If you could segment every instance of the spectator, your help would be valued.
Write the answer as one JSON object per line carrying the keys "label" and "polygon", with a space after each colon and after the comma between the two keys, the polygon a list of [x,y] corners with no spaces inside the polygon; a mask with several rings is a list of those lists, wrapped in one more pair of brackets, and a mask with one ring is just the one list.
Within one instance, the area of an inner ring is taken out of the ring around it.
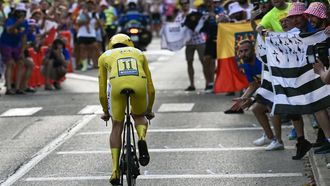
{"label": "spectator", "polygon": [[246,13],[246,19],[249,20],[250,20],[251,16],[251,13],[253,8],[253,4],[252,4],[247,0],[237,0],[237,1],[239,4],[242,9],[243,7],[243,9]]}
{"label": "spectator", "polygon": [[159,37],[159,33],[161,28],[162,19],[161,18],[161,6],[160,2],[155,2],[153,1],[150,8],[151,18],[151,28],[153,33],[155,33],[156,37]]}
{"label": "spectator", "polygon": [[65,47],[65,43],[60,39],[55,39],[52,45],[48,51],[43,61],[43,65],[42,72],[44,74],[45,78],[45,90],[54,90],[50,83],[50,80],[54,80],[53,87],[58,90],[61,89],[60,80],[64,77],[67,72],[67,63],[68,65],[70,59],[70,55],[68,51]]}
{"label": "spectator", "polygon": [[240,6],[238,2],[234,2],[234,3],[229,4],[228,8],[229,12],[228,11],[229,21],[232,22],[243,22],[247,20],[247,14],[245,10]]}
{"label": "spectator", "polygon": [[256,29],[259,34],[261,35],[265,35],[269,31],[279,32],[283,32],[283,29],[280,23],[280,18],[286,17],[291,6],[291,3],[288,3],[284,0],[272,0],[274,7],[264,16],[259,24]]}
{"label": "spectator", "polygon": [[[6,19],[6,15],[4,11],[3,0],[0,0],[0,35],[1,35],[4,29],[4,26],[3,28]],[[0,80],[3,74],[4,67],[3,66],[2,60],[0,60]]]}
{"label": "spectator", "polygon": [[242,69],[249,82],[249,86],[241,97],[232,100],[236,103],[232,106],[232,108],[224,112],[227,114],[234,113],[243,113],[243,109],[247,108],[253,104],[254,98],[252,98],[253,93],[255,92],[260,85],[261,77],[262,64],[256,57],[254,50],[254,44],[249,40],[242,40],[239,44],[239,58],[243,60],[243,64],[241,66]]}
{"label": "spectator", "polygon": [[252,29],[253,27],[253,31],[256,31],[257,24],[255,20],[258,20],[262,18],[266,13],[270,11],[273,7],[271,0],[260,0],[255,3],[255,7],[252,11],[251,14],[251,20],[250,18]]}
{"label": "spectator", "polygon": [[[26,18],[25,20],[26,14],[26,8],[24,3],[18,3],[11,17],[7,19],[4,26],[4,30],[0,38],[0,50],[2,57],[4,63],[6,68],[5,73],[6,87],[7,85],[6,94],[9,95],[20,94],[24,94],[24,92],[21,88],[21,83],[24,67],[23,56],[23,52],[25,48],[26,43],[26,39],[28,28],[28,24]],[[17,69],[15,83],[15,88],[12,87],[13,82],[12,81],[12,75],[13,69],[15,65],[17,65]]]}
{"label": "spectator", "polygon": [[[190,83],[190,85],[184,90],[187,91],[194,91],[196,90],[194,80],[194,69],[193,64],[195,51],[197,51],[198,57],[202,64],[203,64],[203,57],[205,49],[205,41],[203,35],[200,33],[194,32],[193,31],[191,40],[186,43],[185,54],[187,62],[188,71],[188,75]],[[195,10],[190,8],[190,1],[188,0],[180,0],[181,11],[180,11],[175,20],[175,21],[183,23],[184,22],[187,15],[192,12],[197,11]]]}
{"label": "spectator", "polygon": [[116,8],[114,6],[114,1],[111,1],[110,5],[108,7],[104,12],[106,17],[105,25],[106,37],[106,42],[108,42],[108,41],[112,36],[116,34],[117,30],[117,24],[114,22],[117,20],[118,16],[118,12]]}
{"label": "spectator", "polygon": [[[322,110],[315,113],[318,123],[321,128],[318,132],[318,136],[317,140],[315,144],[313,144],[314,147],[318,146],[322,146],[320,148],[315,150],[316,155],[317,154],[328,153],[330,152],[330,118],[328,113],[327,110]],[[309,6],[306,11],[304,11],[305,15],[306,15],[308,20],[314,28],[314,29],[318,30],[325,29],[328,25],[327,9],[326,5],[320,2],[314,2],[309,5]],[[330,39],[328,38],[326,42],[329,43]],[[330,31],[326,28],[326,32]]]}
{"label": "spectator", "polygon": [[98,45],[96,41],[96,29],[94,29],[98,26],[97,23],[98,23],[95,11],[95,4],[93,0],[88,0],[84,7],[83,8],[80,12],[78,17],[77,22],[79,26],[78,32],[77,34],[80,51],[84,51],[85,52],[80,52],[80,59],[82,63],[82,67],[81,71],[87,71],[88,67],[88,57],[92,57],[91,58],[93,62],[93,67],[97,69],[97,60],[99,52],[97,49]]}
{"label": "spectator", "polygon": [[215,6],[214,2],[213,1],[215,0],[204,0],[204,4],[199,7],[199,12],[201,12],[204,14],[208,14],[208,18],[206,22],[205,30],[206,38],[206,45],[204,54],[203,71],[206,81],[205,91],[209,93],[213,92],[214,81],[215,69],[216,65],[215,61],[217,57],[217,50],[216,46],[217,34],[217,17],[222,14],[224,13],[224,9],[221,7]]}

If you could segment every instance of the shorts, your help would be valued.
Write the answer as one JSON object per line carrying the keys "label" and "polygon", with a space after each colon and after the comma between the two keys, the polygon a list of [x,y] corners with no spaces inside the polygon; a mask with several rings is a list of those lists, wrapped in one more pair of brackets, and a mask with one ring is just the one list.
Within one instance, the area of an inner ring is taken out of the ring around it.
{"label": "shorts", "polygon": [[108,85],[108,107],[109,113],[113,120],[118,121],[124,121],[125,116],[125,112],[127,101],[126,95],[120,93],[123,89],[128,88],[132,89],[135,93],[130,96],[131,113],[135,115],[142,115],[146,113],[148,104],[147,83],[147,79],[142,77],[136,76],[126,76],[124,77],[118,77],[111,79]]}
{"label": "shorts", "polygon": [[216,45],[216,41],[211,40],[207,40],[206,42],[205,53],[204,51],[204,56],[210,56],[214,59],[217,59],[217,54]]}
{"label": "shorts", "polygon": [[96,42],[96,38],[94,37],[78,37],[78,44],[81,44],[90,45]]}
{"label": "shorts", "polygon": [[205,43],[202,44],[192,45],[186,45],[185,53],[186,57],[186,60],[189,61],[193,61],[194,59],[194,54],[197,49],[198,56],[200,60],[200,61],[204,61],[203,60],[205,49]]}
{"label": "shorts", "polygon": [[0,47],[0,51],[2,58],[2,62],[3,60],[4,64],[13,59],[16,62],[22,59],[21,52],[21,47],[13,47],[2,45]]}

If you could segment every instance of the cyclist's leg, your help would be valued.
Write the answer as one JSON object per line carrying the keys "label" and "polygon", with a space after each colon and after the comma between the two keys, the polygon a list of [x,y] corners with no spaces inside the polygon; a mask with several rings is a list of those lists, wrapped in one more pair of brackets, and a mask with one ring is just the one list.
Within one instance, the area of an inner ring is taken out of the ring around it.
{"label": "cyclist's leg", "polygon": [[141,86],[137,86],[134,90],[135,92],[136,93],[131,96],[131,105],[133,120],[134,118],[135,127],[137,131],[138,137],[139,161],[142,166],[146,166],[149,162],[150,159],[148,151],[147,144],[145,138],[147,130],[147,126],[148,126],[147,120],[144,115],[147,110],[147,94],[146,81],[144,80],[139,83],[136,84]]}
{"label": "cyclist's leg", "polygon": [[125,114],[126,102],[126,98],[125,96],[120,94],[120,91],[117,86],[115,91],[113,89],[110,83],[108,89],[108,107],[112,122],[112,128],[109,141],[110,141],[110,145],[112,156],[112,174],[110,180],[111,184],[119,184],[120,178],[119,164],[119,160],[122,143],[121,135],[123,130],[123,123]]}

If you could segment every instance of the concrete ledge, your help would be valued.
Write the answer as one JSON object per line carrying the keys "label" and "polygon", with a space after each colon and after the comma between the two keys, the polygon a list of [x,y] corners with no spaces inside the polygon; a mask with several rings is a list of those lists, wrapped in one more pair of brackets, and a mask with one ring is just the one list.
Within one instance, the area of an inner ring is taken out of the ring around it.
{"label": "concrete ledge", "polygon": [[[327,164],[330,163],[330,153],[326,154],[314,154],[314,152],[315,148],[312,148],[309,152],[309,159],[314,176],[315,181],[317,186],[329,186],[330,184],[330,169],[327,168]],[[304,116],[305,128],[305,134],[307,139],[311,142],[315,142],[317,135],[317,130],[319,129],[313,129],[311,125],[310,120],[308,117]]]}

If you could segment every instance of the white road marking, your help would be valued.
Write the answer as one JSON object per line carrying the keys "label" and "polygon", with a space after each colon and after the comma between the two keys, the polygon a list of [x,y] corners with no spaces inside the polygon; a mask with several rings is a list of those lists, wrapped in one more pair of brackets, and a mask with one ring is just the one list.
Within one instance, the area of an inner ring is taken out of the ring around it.
{"label": "white road marking", "polygon": [[64,143],[65,141],[69,139],[88,123],[90,121],[97,116],[95,115],[87,115],[82,117],[82,119],[78,120],[72,127],[68,129],[63,133],[43,148],[32,157],[28,162],[24,164],[9,177],[0,185],[2,186],[10,186],[23,176],[41,161],[58,147]]}
{"label": "white road marking", "polygon": [[[153,149],[149,149],[149,152],[157,153],[161,153],[180,152],[210,152],[229,151],[257,151],[264,150],[267,148],[265,147],[232,147],[228,148],[175,148]],[[107,154],[111,153],[110,150],[100,150],[96,151],[60,151],[55,154],[66,155],[72,154],[70,155],[89,154]],[[285,149],[295,149],[295,147],[293,146],[286,146]]]}
{"label": "white road marking", "polygon": [[[226,131],[245,131],[250,130],[248,131],[257,130],[264,130],[260,127],[240,127],[238,128],[192,128],[174,129],[148,129],[147,133],[158,133],[177,132],[209,132]],[[97,131],[95,132],[82,132],[77,135],[108,135],[109,133],[109,131]],[[282,126],[282,129],[287,128],[293,128],[290,126]]]}
{"label": "white road marking", "polygon": [[212,175],[214,175],[216,174],[209,169],[207,169],[206,172]]}
{"label": "white road marking", "polygon": [[221,144],[219,144],[217,145],[221,148],[226,148]]}
{"label": "white road marking", "polygon": [[98,78],[96,77],[95,77],[84,75],[73,73],[67,73],[66,76],[66,78],[74,79],[83,80],[89,81],[98,82]]}
{"label": "white road marking", "polygon": [[178,112],[191,111],[193,109],[194,105],[194,103],[163,103],[165,104],[161,104],[160,109],[159,107],[158,112]]}
{"label": "white road marking", "polygon": [[42,107],[32,107],[28,108],[15,108],[7,110],[7,111],[0,115],[0,117],[4,117],[21,116],[29,116],[34,114],[42,109]]}
{"label": "white road marking", "polygon": [[102,106],[100,105],[88,105],[86,106],[81,110],[77,113],[80,114],[101,114],[103,113]]}
{"label": "white road marking", "polygon": [[[138,180],[144,180],[165,179],[204,179],[225,178],[265,178],[286,177],[301,177],[304,175],[301,173],[254,173],[256,174],[250,173],[252,174],[186,174],[178,175],[180,174],[170,175],[142,175],[138,176]],[[93,180],[108,180],[110,176],[82,176],[78,177],[30,177],[25,179],[25,181],[32,182],[53,181],[72,181]]]}

